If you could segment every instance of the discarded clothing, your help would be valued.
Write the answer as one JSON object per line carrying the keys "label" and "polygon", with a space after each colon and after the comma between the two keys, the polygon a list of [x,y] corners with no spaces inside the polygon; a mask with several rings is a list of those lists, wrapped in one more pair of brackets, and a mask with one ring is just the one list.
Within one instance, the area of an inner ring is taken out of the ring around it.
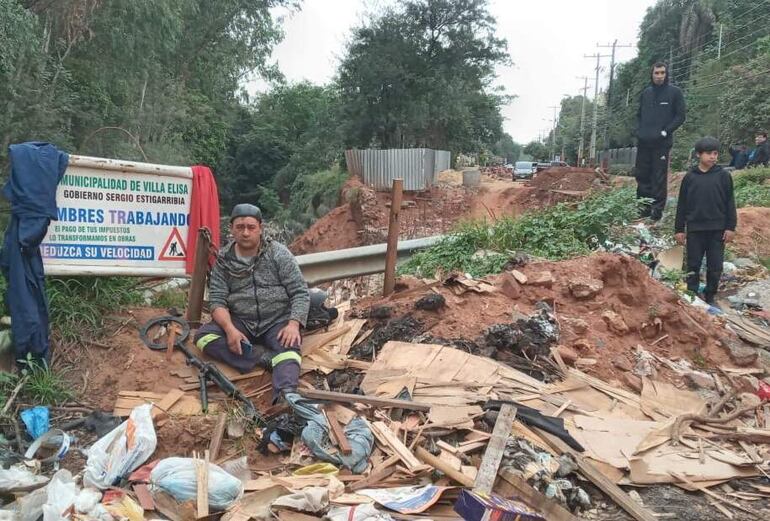
{"label": "discarded clothing", "polygon": [[4,196],[11,204],[11,220],[7,229],[0,258],[0,267],[8,285],[5,298],[12,320],[11,326],[16,360],[24,360],[30,353],[36,360],[44,360],[48,357],[49,335],[48,301],[45,290],[44,268],[39,246],[47,232],[50,221],[57,219],[56,188],[68,165],[69,156],[48,143],[31,142],[9,146],[11,168],[10,176],[2,191]]}
{"label": "discarded clothing", "polygon": [[296,415],[307,421],[307,425],[302,430],[301,439],[319,459],[330,462],[338,466],[343,466],[355,473],[361,473],[367,468],[369,456],[372,450],[374,441],[373,435],[365,420],[355,417],[343,430],[352,450],[351,454],[346,455],[339,452],[331,452],[332,446],[329,434],[329,426],[326,419],[316,406],[295,393],[286,393],[285,398],[294,411]]}
{"label": "discarded clothing", "polygon": [[[192,167],[193,176],[189,223],[189,230],[187,240],[186,273],[192,274],[194,267],[194,259],[199,228],[203,227],[208,228],[211,234],[211,244],[218,248],[220,241],[220,209],[217,185],[211,171],[207,166],[197,165]],[[212,267],[216,259],[215,255],[210,255],[208,267]]]}

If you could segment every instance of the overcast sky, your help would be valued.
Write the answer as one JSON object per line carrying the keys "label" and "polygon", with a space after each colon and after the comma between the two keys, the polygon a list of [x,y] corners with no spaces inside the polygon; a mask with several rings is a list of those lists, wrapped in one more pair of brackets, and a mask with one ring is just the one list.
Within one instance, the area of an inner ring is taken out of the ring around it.
{"label": "overcast sky", "polygon": [[[597,49],[596,44],[610,44],[617,38],[619,44],[635,44],[639,25],[648,7],[655,5],[655,0],[524,0],[491,0],[491,12],[497,19],[498,35],[507,39],[512,66],[499,68],[497,81],[509,94],[518,96],[502,110],[505,117],[504,129],[517,141],[523,143],[537,138],[541,131],[550,128],[554,110],[550,107],[558,104],[564,94],[577,95],[583,87],[583,80],[577,76],[594,76],[595,59],[583,58],[584,54],[609,53],[610,49]],[[318,85],[331,81],[352,29],[356,26],[373,7],[389,3],[385,0],[303,0],[300,12],[283,13],[285,38],[274,50],[273,58],[289,81],[307,80]],[[615,60],[621,62],[635,57],[635,47],[618,49]],[[608,79],[609,58],[602,58],[604,69],[600,76],[600,86],[605,86]],[[266,88],[261,82],[254,82],[248,86],[252,92]],[[588,94],[593,97],[593,79]]]}

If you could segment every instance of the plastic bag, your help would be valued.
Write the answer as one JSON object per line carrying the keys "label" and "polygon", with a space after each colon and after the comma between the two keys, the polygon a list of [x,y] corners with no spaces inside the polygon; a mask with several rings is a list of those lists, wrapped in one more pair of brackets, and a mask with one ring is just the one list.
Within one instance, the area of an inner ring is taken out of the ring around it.
{"label": "plastic bag", "polygon": [[[160,461],[150,474],[150,482],[153,488],[161,489],[180,502],[197,499],[197,491],[196,461],[190,458],[171,457]],[[231,475],[215,464],[209,463],[208,472],[209,484],[208,491],[210,507],[216,510],[223,510],[227,508],[241,497],[243,493],[243,483],[237,478]]]}
{"label": "plastic bag", "polygon": [[75,483],[71,474],[68,470],[62,469],[55,473],[46,489],[47,491],[47,498],[46,502],[43,506],[43,521],[58,521],[67,519],[61,515],[72,506],[79,491],[78,487]]}
{"label": "plastic bag", "polygon": [[124,477],[144,463],[155,451],[157,440],[151,416],[152,404],[145,404],[134,408],[128,420],[97,441],[88,451],[88,458],[83,482],[88,486],[104,489],[116,484]]}
{"label": "plastic bag", "polygon": [[32,472],[22,465],[16,465],[6,469],[0,469],[0,492],[11,492],[20,489],[26,489],[33,488],[37,486],[41,486],[48,482],[48,478],[45,476],[37,475]]}
{"label": "plastic bag", "polygon": [[247,456],[243,456],[243,457],[222,463],[220,467],[229,474],[239,479],[245,485],[247,481],[251,480],[252,476],[251,470],[249,469]]}
{"label": "plastic bag", "polygon": [[32,408],[23,410],[20,415],[21,418],[27,429],[27,431],[33,439],[36,439],[45,433],[50,429],[49,422],[50,414],[48,408],[43,406],[37,406]]}

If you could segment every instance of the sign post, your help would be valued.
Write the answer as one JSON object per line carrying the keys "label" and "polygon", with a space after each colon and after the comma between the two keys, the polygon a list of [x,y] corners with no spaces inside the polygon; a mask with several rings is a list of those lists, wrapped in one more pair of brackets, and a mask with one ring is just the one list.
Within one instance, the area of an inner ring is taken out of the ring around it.
{"label": "sign post", "polygon": [[191,168],[78,156],[73,155],[57,190],[58,221],[52,221],[40,247],[47,275],[116,275],[186,277],[187,241],[193,176]]}

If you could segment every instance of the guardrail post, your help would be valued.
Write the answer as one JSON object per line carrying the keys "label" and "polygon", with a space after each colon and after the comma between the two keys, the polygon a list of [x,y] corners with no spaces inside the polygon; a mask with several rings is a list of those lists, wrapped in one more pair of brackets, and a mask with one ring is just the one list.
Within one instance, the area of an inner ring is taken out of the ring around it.
{"label": "guardrail post", "polygon": [[393,292],[395,287],[395,273],[397,258],[397,251],[400,222],[399,222],[403,191],[403,179],[393,179],[387,243],[383,295],[387,296]]}

